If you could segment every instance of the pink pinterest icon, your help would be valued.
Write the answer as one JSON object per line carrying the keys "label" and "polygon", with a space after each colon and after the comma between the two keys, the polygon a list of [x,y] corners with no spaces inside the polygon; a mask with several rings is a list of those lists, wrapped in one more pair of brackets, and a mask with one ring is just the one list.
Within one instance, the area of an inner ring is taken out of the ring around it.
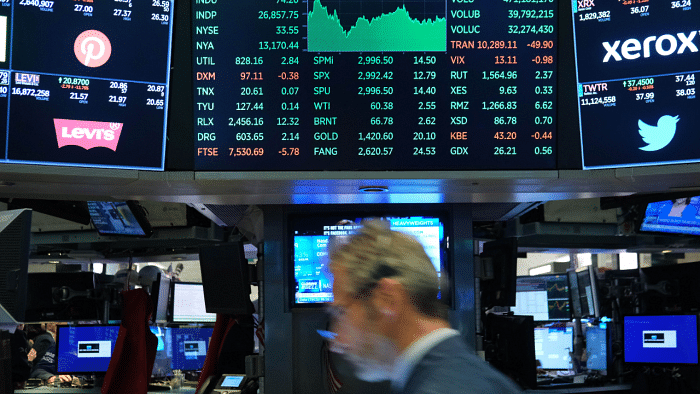
{"label": "pink pinterest icon", "polygon": [[80,34],[76,39],[74,46],[74,51],[77,58],[84,66],[95,68],[104,65],[109,59],[111,55],[111,44],[107,36],[101,32],[96,30],[87,30]]}

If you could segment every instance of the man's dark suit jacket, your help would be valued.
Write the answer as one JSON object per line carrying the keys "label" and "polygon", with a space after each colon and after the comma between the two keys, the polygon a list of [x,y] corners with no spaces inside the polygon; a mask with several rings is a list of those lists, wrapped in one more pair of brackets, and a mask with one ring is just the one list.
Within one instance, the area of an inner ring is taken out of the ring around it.
{"label": "man's dark suit jacket", "polygon": [[498,394],[521,393],[520,388],[507,377],[481,359],[468,349],[461,336],[452,336],[440,342],[427,353],[413,370],[401,394],[453,394],[458,393],[491,394]]}

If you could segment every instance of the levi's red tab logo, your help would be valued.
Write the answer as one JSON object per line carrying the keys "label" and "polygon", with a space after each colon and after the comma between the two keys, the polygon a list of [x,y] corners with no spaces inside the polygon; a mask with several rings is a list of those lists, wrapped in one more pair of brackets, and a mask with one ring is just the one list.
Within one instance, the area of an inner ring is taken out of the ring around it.
{"label": "levi's red tab logo", "polygon": [[123,123],[117,123],[77,120],[61,119],[54,119],[57,139],[59,148],[70,145],[78,146],[88,150],[97,147],[104,147],[116,151],[117,146],[121,132],[123,127]]}

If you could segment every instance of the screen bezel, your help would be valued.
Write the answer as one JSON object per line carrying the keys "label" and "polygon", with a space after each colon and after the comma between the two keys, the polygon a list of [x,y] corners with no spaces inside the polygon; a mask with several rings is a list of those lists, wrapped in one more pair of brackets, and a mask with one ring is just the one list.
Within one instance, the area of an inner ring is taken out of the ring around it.
{"label": "screen bezel", "polygon": [[286,236],[288,243],[286,260],[288,268],[286,284],[290,310],[294,309],[305,310],[322,308],[330,304],[325,302],[311,303],[296,303],[295,293],[296,287],[296,279],[294,275],[294,236],[295,226],[300,220],[310,225],[314,222],[321,223],[325,220],[332,225],[343,219],[355,220],[362,218],[413,217],[417,216],[437,218],[442,225],[444,236],[441,245],[441,257],[444,256],[443,273],[447,277],[445,281],[446,289],[441,290],[441,298],[450,308],[453,304],[453,294],[452,247],[450,243],[451,235],[451,216],[449,210],[435,209],[396,209],[389,208],[385,209],[377,209],[364,211],[360,209],[344,211],[335,210],[321,213],[308,212],[304,213],[298,212],[288,214],[286,222]]}
{"label": "screen bezel", "polygon": [[[635,365],[666,366],[671,366],[675,365],[682,366],[696,366],[700,365],[700,315],[696,313],[689,313],[685,314],[670,314],[660,315],[656,314],[638,315],[628,315],[623,317],[622,321],[623,347],[622,345],[623,353],[623,360],[625,364]],[[628,361],[627,358],[625,333],[625,319],[628,317],[636,317],[641,318],[650,316],[657,317],[680,316],[695,316],[696,320],[695,325],[696,335],[699,345],[697,349],[698,359],[698,363],[686,363],[670,362],[669,363],[661,362]]]}
{"label": "screen bezel", "polygon": [[[121,326],[119,325],[112,325],[90,324],[86,324],[84,325],[61,325],[57,326],[56,333],[55,343],[56,349],[56,363],[57,373],[62,374],[102,374],[106,373],[109,367],[109,363],[106,370],[102,371],[66,371],[60,369],[60,364],[58,360],[60,352],[60,335],[61,329],[78,328],[82,327],[93,328],[115,327],[118,329],[117,336]],[[115,341],[115,348],[116,346],[116,339]],[[110,358],[110,364],[111,362],[111,356]],[[113,351],[112,354],[113,357]]]}
{"label": "screen bezel", "polygon": [[[143,235],[139,234],[135,234],[104,231],[100,230],[94,223],[92,215],[91,216],[91,222],[96,231],[101,235],[106,236],[128,237],[147,238],[153,234],[153,230],[150,223],[147,218],[142,206],[137,201],[129,200],[130,201],[125,201],[126,205],[144,233]],[[94,202],[102,203],[103,201],[92,200],[87,203]]]}
{"label": "screen bezel", "polygon": [[[203,292],[203,284],[196,282],[191,282],[171,281],[170,286],[170,292],[168,310],[168,320],[170,323],[183,325],[192,324],[212,324],[216,322],[216,314],[213,320],[198,321],[184,320],[175,320],[174,309],[175,307],[174,302],[176,287],[176,285],[180,284],[189,285],[198,285],[202,287],[202,294]],[[205,309],[204,313],[207,313]]]}

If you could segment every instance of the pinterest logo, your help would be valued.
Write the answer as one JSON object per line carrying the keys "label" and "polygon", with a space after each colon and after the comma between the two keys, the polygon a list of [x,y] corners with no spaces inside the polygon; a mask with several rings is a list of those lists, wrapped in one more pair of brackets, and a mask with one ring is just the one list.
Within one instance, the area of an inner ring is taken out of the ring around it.
{"label": "pinterest logo", "polygon": [[83,65],[94,68],[104,65],[109,59],[111,55],[111,45],[109,40],[106,35],[99,31],[95,30],[87,30],[80,34],[77,38],[74,45],[74,51],[77,58]]}

